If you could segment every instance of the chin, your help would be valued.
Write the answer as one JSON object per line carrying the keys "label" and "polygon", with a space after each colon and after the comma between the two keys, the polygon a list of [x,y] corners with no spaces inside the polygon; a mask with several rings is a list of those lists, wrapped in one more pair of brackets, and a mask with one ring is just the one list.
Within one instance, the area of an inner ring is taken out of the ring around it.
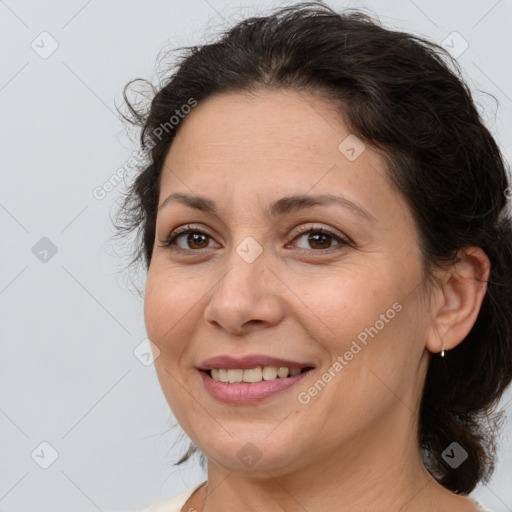
{"label": "chin", "polygon": [[[259,435],[226,437],[220,442],[212,442],[211,436],[207,442],[196,445],[207,458],[209,462],[216,464],[230,471],[245,472],[256,476],[260,473],[268,478],[268,472],[274,473],[294,465],[294,461],[301,459],[304,464],[304,457],[299,457],[297,444],[287,445],[286,439],[279,438],[267,439]],[[290,435],[289,440],[293,439]]]}

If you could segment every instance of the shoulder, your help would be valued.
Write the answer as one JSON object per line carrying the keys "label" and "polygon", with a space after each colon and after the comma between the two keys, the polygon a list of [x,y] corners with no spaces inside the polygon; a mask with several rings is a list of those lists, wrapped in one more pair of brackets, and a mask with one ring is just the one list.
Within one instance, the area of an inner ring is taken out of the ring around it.
{"label": "shoulder", "polygon": [[179,494],[169,498],[160,501],[143,510],[138,511],[140,512],[180,512],[182,507],[187,501],[196,489],[197,489],[206,483],[206,481],[201,483],[194,487],[188,489]]}

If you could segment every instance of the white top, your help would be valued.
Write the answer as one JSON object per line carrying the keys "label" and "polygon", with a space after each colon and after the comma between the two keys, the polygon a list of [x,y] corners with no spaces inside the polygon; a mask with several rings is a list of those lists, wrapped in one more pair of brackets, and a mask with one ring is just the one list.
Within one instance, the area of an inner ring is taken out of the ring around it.
{"label": "white top", "polygon": [[[162,500],[139,512],[181,512],[182,508],[193,493],[197,489],[206,483],[208,481],[204,481],[196,486],[188,489],[173,497]],[[490,511],[474,500],[478,508],[476,512],[490,512]],[[188,510],[183,512],[189,512]]]}

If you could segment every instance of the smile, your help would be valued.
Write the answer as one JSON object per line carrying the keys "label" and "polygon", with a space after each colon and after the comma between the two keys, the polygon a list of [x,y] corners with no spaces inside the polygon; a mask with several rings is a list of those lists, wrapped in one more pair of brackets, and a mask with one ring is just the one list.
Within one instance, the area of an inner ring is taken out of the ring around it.
{"label": "smile", "polygon": [[[216,369],[199,371],[205,389],[210,396],[216,400],[227,404],[236,405],[252,404],[278,397],[283,396],[283,392],[296,385],[304,378],[309,375],[313,368],[297,368],[290,371],[287,367],[259,367],[250,369]],[[266,380],[262,377],[266,368],[272,368],[266,372],[267,377],[276,373],[276,377]],[[219,378],[227,378],[228,380],[223,382]],[[283,375],[288,372],[287,376],[279,376],[279,372]],[[233,382],[229,382],[230,375]],[[238,380],[241,376],[243,380]],[[244,380],[249,378],[249,382]]]}
{"label": "smile", "polygon": [[244,382],[247,383],[255,383],[263,381],[270,381],[279,378],[284,378],[293,377],[307,370],[306,368],[294,368],[270,366],[259,366],[251,369],[230,369],[214,368],[210,370],[209,374],[211,378],[218,382],[229,383],[231,384]]}
{"label": "smile", "polygon": [[311,373],[315,366],[310,362],[289,360],[261,354],[248,355],[236,358],[226,354],[212,357],[204,361],[197,367],[205,389],[210,396],[216,400],[225,403],[238,405],[255,403],[279,395],[296,384]]}

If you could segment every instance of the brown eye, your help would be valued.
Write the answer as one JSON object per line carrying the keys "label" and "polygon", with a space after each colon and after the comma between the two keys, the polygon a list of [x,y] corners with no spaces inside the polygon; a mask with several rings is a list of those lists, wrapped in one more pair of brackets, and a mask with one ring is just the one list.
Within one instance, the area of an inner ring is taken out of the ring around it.
{"label": "brown eye", "polygon": [[[349,242],[337,234],[325,228],[315,228],[307,227],[302,229],[300,234],[293,239],[296,240],[305,239],[306,241],[307,247],[299,248],[300,252],[312,253],[317,252],[327,251],[333,247],[340,246],[340,248],[350,245]],[[333,245],[332,241],[337,242]]]}
{"label": "brown eye", "polygon": [[307,238],[308,243],[312,245],[312,248],[317,249],[327,249],[330,247],[332,239],[334,238],[329,235],[322,233],[317,233],[315,234],[309,234]]}
{"label": "brown eye", "polygon": [[[194,229],[189,226],[188,227],[175,230],[164,243],[158,245],[165,247],[171,250],[190,252],[208,248],[208,242],[213,239],[206,233],[198,229]],[[178,243],[176,242],[184,239],[184,242]]]}
{"label": "brown eye", "polygon": [[[193,232],[195,233],[189,233],[187,237],[186,238],[186,244],[192,249],[200,249],[205,248],[208,246],[208,242],[206,241],[206,245],[204,245],[206,239],[209,238],[207,235],[201,233],[197,233]],[[200,245],[200,247],[195,246],[193,245]]]}

